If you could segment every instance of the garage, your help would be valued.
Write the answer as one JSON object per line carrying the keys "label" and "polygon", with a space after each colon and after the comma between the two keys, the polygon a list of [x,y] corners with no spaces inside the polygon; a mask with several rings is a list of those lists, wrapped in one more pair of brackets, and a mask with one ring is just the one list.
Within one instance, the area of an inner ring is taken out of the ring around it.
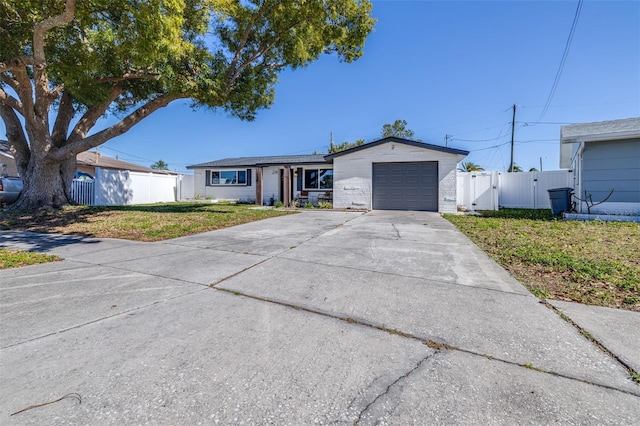
{"label": "garage", "polygon": [[457,177],[456,166],[469,152],[462,150],[394,137],[388,137],[325,156],[325,160],[333,164],[333,207],[340,209],[413,210],[446,213],[456,213]]}
{"label": "garage", "polygon": [[372,208],[378,210],[399,210],[438,211],[438,161],[422,161],[420,162],[395,162],[373,163],[372,178]]}

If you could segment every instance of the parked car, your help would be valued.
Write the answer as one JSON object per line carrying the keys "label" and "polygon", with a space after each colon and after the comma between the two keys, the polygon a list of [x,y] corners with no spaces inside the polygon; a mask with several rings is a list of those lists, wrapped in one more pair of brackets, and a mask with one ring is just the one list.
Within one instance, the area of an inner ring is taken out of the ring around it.
{"label": "parked car", "polygon": [[94,179],[94,178],[91,174],[84,172],[80,171],[76,171],[75,175],[74,176],[74,180],[91,181],[95,180]]}
{"label": "parked car", "polygon": [[18,198],[23,188],[23,184],[20,178],[16,177],[10,177],[0,177],[0,206],[5,204],[9,204],[15,202]]}

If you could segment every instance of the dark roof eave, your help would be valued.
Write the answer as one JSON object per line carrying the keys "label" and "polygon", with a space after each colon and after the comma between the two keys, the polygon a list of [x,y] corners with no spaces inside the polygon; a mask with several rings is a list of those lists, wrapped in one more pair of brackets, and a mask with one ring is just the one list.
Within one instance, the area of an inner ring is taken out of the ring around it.
{"label": "dark roof eave", "polygon": [[325,158],[327,161],[332,160],[336,157],[353,153],[361,150],[366,149],[386,143],[390,142],[394,142],[416,147],[449,153],[459,155],[468,155],[469,151],[429,144],[412,140],[394,137],[388,137],[371,142],[362,145],[342,151],[335,153],[326,155]]}

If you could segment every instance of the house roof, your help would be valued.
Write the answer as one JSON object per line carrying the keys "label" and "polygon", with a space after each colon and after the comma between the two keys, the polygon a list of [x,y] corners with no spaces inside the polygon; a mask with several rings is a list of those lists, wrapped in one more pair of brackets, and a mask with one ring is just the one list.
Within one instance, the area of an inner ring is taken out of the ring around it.
{"label": "house roof", "polygon": [[394,137],[388,137],[371,142],[362,145],[325,156],[326,160],[331,160],[336,157],[349,154],[383,144],[391,142],[432,150],[453,154],[465,156],[469,154],[469,151],[440,146],[402,138]]}
{"label": "house roof", "polygon": [[[94,151],[86,151],[77,155],[77,164],[89,167],[98,167],[106,169],[125,170],[140,172],[146,172],[162,174],[176,174],[178,173],[162,170],[157,170],[105,156]],[[0,139],[0,163],[5,164],[6,170],[0,170],[0,174],[6,174],[10,176],[19,176],[15,160],[9,151],[9,142]]]}
{"label": "house roof", "polygon": [[640,137],[640,117],[607,121],[567,125],[561,127],[561,143],[570,143],[599,141],[616,140],[634,138]]}
{"label": "house roof", "polygon": [[86,151],[77,155],[77,164],[90,167],[98,167],[106,169],[125,170],[139,172],[143,172],[163,174],[175,174],[175,172],[171,172],[164,170],[158,170],[143,166],[104,156],[96,151]]}
{"label": "house roof", "polygon": [[640,138],[640,117],[624,119],[596,122],[585,123],[561,126],[560,137],[560,167],[566,168],[571,166],[573,153],[573,149],[571,144],[583,142],[601,142]]}
{"label": "house roof", "polygon": [[250,167],[289,164],[287,165],[304,164],[326,164],[325,155],[319,154],[312,154],[308,155],[295,155],[273,156],[245,157],[222,159],[194,165],[187,166],[187,169],[221,167],[221,168],[230,167]]}

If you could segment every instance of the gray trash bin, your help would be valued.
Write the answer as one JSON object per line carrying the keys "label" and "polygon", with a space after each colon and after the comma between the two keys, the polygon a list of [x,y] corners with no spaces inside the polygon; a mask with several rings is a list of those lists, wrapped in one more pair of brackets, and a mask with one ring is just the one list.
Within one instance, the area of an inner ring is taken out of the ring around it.
{"label": "gray trash bin", "polygon": [[548,190],[549,196],[552,212],[554,216],[559,216],[565,211],[570,211],[571,207],[571,193],[573,192],[573,188],[564,187],[566,188],[556,188]]}

